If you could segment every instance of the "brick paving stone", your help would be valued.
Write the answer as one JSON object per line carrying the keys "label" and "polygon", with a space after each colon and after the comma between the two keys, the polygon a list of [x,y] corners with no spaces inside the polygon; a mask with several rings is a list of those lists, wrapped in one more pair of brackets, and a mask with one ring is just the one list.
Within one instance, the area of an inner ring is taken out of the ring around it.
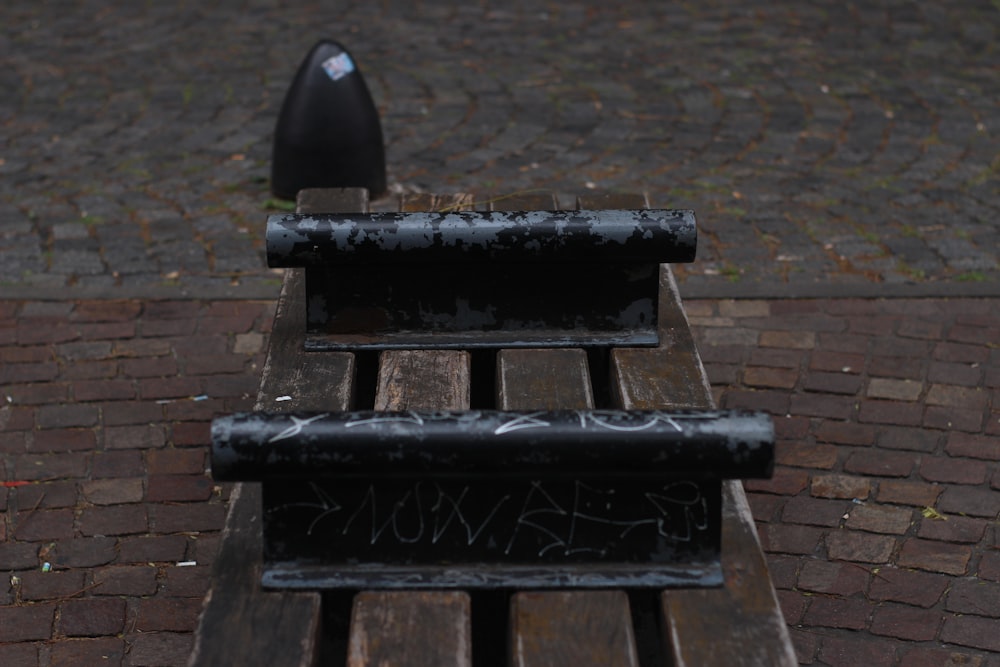
{"label": "brick paving stone", "polygon": [[830,500],[815,498],[807,496],[798,496],[788,500],[785,504],[781,516],[783,521],[789,523],[834,527],[839,526],[849,506],[847,502],[840,500]]}
{"label": "brick paving stone", "polygon": [[225,516],[225,508],[220,504],[187,503],[175,505],[151,505],[150,510],[150,522],[152,530],[158,534],[165,534],[194,532],[213,531],[221,530]]}
{"label": "brick paving stone", "polygon": [[949,611],[964,614],[971,614],[996,618],[1000,617],[1000,583],[996,583],[972,578],[963,578],[955,581],[947,596],[945,608]]}
{"label": "brick paving stone", "polygon": [[117,540],[112,537],[77,537],[56,542],[54,552],[50,554],[50,558],[56,566],[72,568],[88,568],[111,563],[117,557]]}
{"label": "brick paving stone", "polygon": [[979,543],[983,538],[988,524],[985,519],[979,519],[952,515],[943,520],[938,520],[926,518],[922,519],[917,534],[920,538],[961,543]]}
{"label": "brick paving stone", "polygon": [[193,632],[196,627],[199,613],[202,607],[202,601],[200,597],[190,598],[165,598],[153,597],[139,600],[135,630],[141,632],[154,632],[158,631],[177,632]]}
{"label": "brick paving stone", "polygon": [[820,645],[820,639],[814,632],[801,630],[796,627],[790,627],[790,634],[797,658],[800,664],[812,664]]}
{"label": "brick paving stone", "polygon": [[19,487],[11,491],[18,507],[26,511],[30,508],[56,508],[75,507],[77,500],[77,484],[73,481],[55,481],[51,482],[41,482]]}
{"label": "brick paving stone", "polygon": [[822,469],[832,469],[837,462],[838,452],[837,447],[830,445],[816,445],[804,443],[785,441],[778,441],[775,448],[775,460],[779,465],[807,468]]}
{"label": "brick paving stone", "polygon": [[846,523],[846,528],[876,533],[903,535],[910,529],[913,514],[912,510],[890,506],[869,504],[863,504],[851,508]]}
{"label": "brick paving stone", "polygon": [[190,633],[152,632],[129,635],[125,638],[131,645],[129,653],[129,664],[133,667],[160,667],[185,664],[192,647],[193,639]]}
{"label": "brick paving stone", "polygon": [[880,378],[871,378],[869,382],[865,393],[869,398],[883,399],[895,401],[915,401],[919,399],[923,391],[923,383],[911,380],[900,380]]}
{"label": "brick paving stone", "polygon": [[24,572],[21,576],[21,599],[28,601],[40,601],[71,596],[83,590],[85,574],[82,570],[66,570],[46,572],[40,569]]}
{"label": "brick paving stone", "polygon": [[919,475],[927,481],[950,484],[979,485],[987,480],[988,467],[986,463],[976,460],[954,459],[941,457],[924,459],[919,468]]}
{"label": "brick paving stone", "polygon": [[7,642],[23,642],[50,639],[55,612],[55,605],[49,604],[25,604],[14,606],[0,606],[0,644]]}
{"label": "brick paving stone", "polygon": [[861,353],[832,351],[825,349],[821,340],[820,348],[811,352],[809,362],[810,370],[858,374],[865,368],[865,355]]}
{"label": "brick paving stone", "polygon": [[848,563],[823,561],[819,560],[805,560],[797,580],[797,589],[802,590],[845,597],[866,592],[870,575],[869,571],[863,567]]}
{"label": "brick paving stone", "polygon": [[813,475],[810,484],[810,492],[814,497],[837,499],[856,499],[863,500],[868,498],[872,490],[872,481],[862,477],[833,473],[835,474],[821,474]]}
{"label": "brick paving stone", "polygon": [[59,607],[57,632],[69,637],[93,637],[105,635],[116,635],[123,630],[125,622],[125,600],[112,598],[85,598],[62,602]]}
{"label": "brick paving stone", "polygon": [[886,636],[905,641],[930,641],[936,637],[942,620],[939,612],[935,610],[922,609],[901,605],[888,604],[877,608],[874,612],[871,624],[871,632],[876,635]]}
{"label": "brick paving stone", "polygon": [[857,667],[861,665],[891,665],[895,658],[896,642],[876,640],[839,637],[824,637],[822,641],[819,656],[823,664],[833,667]]}
{"label": "brick paving stone", "polygon": [[87,402],[130,400],[137,398],[136,384],[131,380],[122,379],[116,380],[100,379],[102,380],[80,380],[72,383],[72,393],[75,401]]}
{"label": "brick paving stone", "polygon": [[897,562],[901,566],[954,575],[964,575],[967,571],[972,549],[968,546],[915,538],[909,538],[904,541]]}
{"label": "brick paving stone", "polygon": [[191,502],[208,500],[212,495],[214,484],[211,479],[203,475],[162,475],[149,477],[146,500],[150,502]]}
{"label": "brick paving stone", "polygon": [[[777,349],[773,348],[755,348],[750,351],[749,363],[751,367],[763,367],[793,369],[797,369],[801,366],[803,358],[803,353],[799,351]],[[734,365],[740,364],[743,358],[736,358],[733,362]]]}
{"label": "brick paving stone", "polygon": [[89,586],[93,595],[106,596],[144,596],[153,595],[157,589],[157,568],[146,565],[122,565],[91,569]]}
{"label": "brick paving stone", "polygon": [[142,452],[135,450],[120,450],[114,451],[95,452],[91,466],[91,477],[94,479],[132,477],[144,474]]}
{"label": "brick paving stone", "polygon": [[839,628],[851,630],[863,630],[867,628],[871,609],[870,605],[864,599],[856,598],[840,598],[817,596],[812,602],[802,618],[802,624],[809,626],[816,626],[830,628]]}
{"label": "brick paving stone", "polygon": [[989,351],[982,346],[957,343],[940,342],[935,345],[933,352],[933,358],[939,361],[955,363],[983,363],[988,361],[989,357]]}
{"label": "brick paving stone", "polygon": [[1000,461],[1000,439],[993,437],[956,432],[949,434],[945,450],[953,457],[966,457],[989,460]]}
{"label": "brick paving stone", "polygon": [[978,576],[983,579],[993,581],[1000,581],[1000,551],[995,549],[983,554],[978,567]]}
{"label": "brick paving stone", "polygon": [[944,489],[940,484],[915,482],[901,480],[881,480],[878,484],[877,498],[880,502],[932,507],[936,504],[938,498]]}
{"label": "brick paving stone", "polygon": [[123,640],[115,637],[99,637],[101,638],[71,639],[54,642],[49,645],[49,667],[75,667],[83,665],[121,665],[126,652],[126,647]]}
{"label": "brick paving stone", "polygon": [[163,426],[152,424],[145,425],[108,427],[104,429],[104,448],[109,449],[156,449],[164,446],[167,441]]}
{"label": "brick paving stone", "polygon": [[917,403],[893,401],[877,399],[861,400],[858,415],[858,421],[868,423],[907,426],[914,426],[923,423],[923,406]]}
{"label": "brick paving stone", "polygon": [[906,649],[900,659],[899,667],[985,667],[982,656],[973,655],[968,653],[945,649],[918,647],[920,648]]}
{"label": "brick paving stone", "polygon": [[950,585],[951,579],[947,575],[893,567],[882,567],[873,575],[868,593],[871,600],[880,601],[893,601],[926,608],[936,605]]}
{"label": "brick paving stone", "polygon": [[211,443],[210,423],[204,422],[182,422],[173,425],[171,430],[170,441],[175,447],[195,446],[202,447]]}
{"label": "brick paving stone", "polygon": [[815,431],[816,439],[822,442],[839,444],[864,446],[874,444],[876,431],[873,426],[850,422],[830,421],[824,420]]}
{"label": "brick paving stone", "polygon": [[844,373],[810,372],[806,375],[803,387],[806,391],[836,394],[844,394],[854,396],[862,386],[862,379],[858,376]]}
{"label": "brick paving stone", "polygon": [[38,654],[41,644],[35,643],[12,643],[10,644],[0,644],[0,664],[9,665],[16,667],[33,667],[39,664],[39,658]]}
{"label": "brick paving stone", "polygon": [[139,536],[122,538],[118,545],[118,553],[117,562],[122,564],[167,562],[172,563],[183,561],[187,550],[187,539],[180,535],[169,535],[167,536]]}
{"label": "brick paving stone", "polygon": [[97,505],[113,505],[139,502],[143,499],[144,491],[144,479],[138,478],[118,478],[93,480],[82,483],[82,492],[85,498],[90,502]]}
{"label": "brick paving stone", "polygon": [[54,452],[87,451],[95,449],[96,437],[94,430],[90,429],[59,429],[39,431],[34,433],[28,449],[33,452]]}
{"label": "brick paving stone", "polygon": [[810,601],[808,597],[799,591],[785,590],[777,590],[776,593],[781,612],[785,622],[791,625],[799,625]]}
{"label": "brick paving stone", "polygon": [[761,533],[761,539],[765,542],[764,547],[767,552],[807,555],[815,554],[819,549],[824,533],[821,529],[815,527],[775,524],[770,524]]}
{"label": "brick paving stone", "polygon": [[950,514],[965,514],[977,517],[995,518],[1000,510],[1000,500],[994,491],[966,486],[950,486],[945,489],[940,498],[937,506],[940,511]]}
{"label": "brick paving stone", "polygon": [[199,566],[169,567],[165,568],[165,575],[162,589],[160,595],[176,597],[202,597],[208,591],[212,567]]}
{"label": "brick paving stone", "polygon": [[56,540],[71,537],[74,531],[74,514],[72,509],[55,509],[51,510],[40,510],[20,512],[13,518],[11,535],[14,539],[32,542]]}
{"label": "brick paving stone", "polygon": [[919,461],[913,455],[901,452],[877,450],[857,450],[852,452],[845,462],[843,469],[847,472],[873,476],[896,477],[908,477],[914,467]]}
{"label": "brick paving stone", "polygon": [[149,520],[147,516],[147,506],[138,504],[102,506],[84,508],[80,514],[79,525],[80,532],[86,536],[113,536],[145,533],[149,527]]}
{"label": "brick paving stone", "polygon": [[846,420],[852,417],[855,411],[855,402],[853,397],[807,394],[793,394],[790,399],[788,411],[794,415]]}
{"label": "brick paving stone", "polygon": [[841,530],[827,535],[826,542],[829,558],[833,560],[840,560],[863,563],[883,564],[888,562],[896,547],[896,540],[890,536],[852,531]]}
{"label": "brick paving stone", "polygon": [[926,452],[933,452],[938,448],[943,437],[944,432],[919,428],[888,426],[879,427],[876,439],[877,446],[888,448]]}
{"label": "brick paving stone", "polygon": [[150,475],[175,475],[202,474],[206,469],[206,451],[197,449],[183,449],[167,448],[160,450],[154,450],[146,452],[147,467]]}
{"label": "brick paving stone", "polygon": [[806,350],[816,348],[816,334],[812,331],[762,331],[759,336],[758,344],[763,347]]}
{"label": "brick paving stone", "polygon": [[744,370],[743,377],[744,384],[753,387],[791,389],[796,385],[798,378],[798,371],[794,369],[783,369],[767,367],[749,367]]}
{"label": "brick paving stone", "polygon": [[940,640],[951,644],[996,652],[1000,652],[1000,633],[996,632],[997,623],[996,619],[967,615],[961,616],[945,617],[943,627],[940,634]]}
{"label": "brick paving stone", "polygon": [[931,383],[972,387],[979,386],[983,379],[983,370],[979,364],[969,364],[938,362],[932,362],[929,366],[927,378]]}

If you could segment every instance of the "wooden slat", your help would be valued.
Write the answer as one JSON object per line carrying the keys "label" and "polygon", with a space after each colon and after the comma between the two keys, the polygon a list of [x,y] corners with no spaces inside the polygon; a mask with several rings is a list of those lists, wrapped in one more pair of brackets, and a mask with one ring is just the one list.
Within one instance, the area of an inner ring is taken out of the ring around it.
{"label": "wooden slat", "polygon": [[[670,652],[676,667],[709,665],[756,666],[792,666],[797,662],[771,581],[742,486],[739,481],[725,481],[722,485],[722,565],[725,583],[722,589],[689,589],[663,592],[661,602]],[[612,374],[616,381],[614,391],[624,409],[694,408],[709,409],[714,406],[707,380],[683,311],[672,275],[665,266],[661,278],[660,319],[661,348],[651,350],[615,350],[612,354]]]}
{"label": "wooden slat", "polygon": [[347,664],[352,667],[364,665],[409,665],[430,667],[471,664],[471,629],[468,594],[460,591],[444,592],[368,592],[359,593],[354,602]]}
{"label": "wooden slat", "polygon": [[[195,667],[262,664],[284,667],[305,667],[314,665],[319,636],[321,596],[317,593],[263,592],[260,588],[262,542],[261,529],[261,491],[259,483],[240,483],[234,488],[208,596],[201,616],[189,665]],[[255,410],[348,410],[351,404],[354,368],[354,356],[347,353],[321,354],[305,352],[302,348],[305,325],[304,287],[300,270],[286,271]],[[300,191],[298,212],[328,212],[364,210],[368,198],[365,190],[354,189],[331,191]]]}
{"label": "wooden slat", "polygon": [[470,355],[463,351],[442,352],[407,351],[402,350],[380,354],[380,364],[374,410],[386,411],[412,409],[467,409],[470,404]]}
{"label": "wooden slat", "polygon": [[[348,658],[349,667],[392,665],[471,665],[471,603],[467,592],[414,591],[410,592],[363,592],[356,597],[352,611]],[[417,409],[463,410],[469,408],[470,354],[462,351],[388,351],[381,354],[375,402],[376,409],[390,411]]]}
{"label": "wooden slat", "polygon": [[421,211],[462,210],[473,206],[473,198],[471,194],[465,193],[459,193],[447,195],[442,195],[423,193],[405,194],[401,199],[400,210],[404,212]]}
{"label": "wooden slat", "polygon": [[576,592],[523,592],[513,596],[511,607],[511,631],[510,664],[518,667],[607,666],[633,667],[638,664],[627,595],[622,591],[591,591],[586,593]]}
{"label": "wooden slat", "polygon": [[497,367],[497,403],[504,410],[525,409],[584,409],[593,407],[593,395],[586,354],[581,349],[553,349],[547,350],[525,349],[499,351]]}
{"label": "wooden slat", "polygon": [[[558,592],[524,592],[513,595],[510,606],[509,661],[514,667],[605,665],[636,666],[637,660],[628,597],[621,591]],[[586,353],[581,349],[500,350],[497,360],[497,405],[502,410],[565,409],[586,409],[595,407]],[[495,201],[496,210],[525,210],[542,202],[516,197]]]}

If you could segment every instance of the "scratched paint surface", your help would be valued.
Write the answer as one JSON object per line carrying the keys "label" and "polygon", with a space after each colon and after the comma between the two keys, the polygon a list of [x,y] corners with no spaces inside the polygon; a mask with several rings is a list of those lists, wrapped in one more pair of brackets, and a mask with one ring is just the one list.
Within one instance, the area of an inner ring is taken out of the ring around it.
{"label": "scratched paint surface", "polygon": [[267,222],[267,252],[269,265],[273,267],[313,266],[355,262],[380,263],[435,261],[462,263],[486,259],[505,261],[624,261],[691,262],[695,256],[697,237],[694,212],[685,210],[587,210],[579,211],[474,212],[470,211],[441,212],[306,215],[302,214],[271,215]]}

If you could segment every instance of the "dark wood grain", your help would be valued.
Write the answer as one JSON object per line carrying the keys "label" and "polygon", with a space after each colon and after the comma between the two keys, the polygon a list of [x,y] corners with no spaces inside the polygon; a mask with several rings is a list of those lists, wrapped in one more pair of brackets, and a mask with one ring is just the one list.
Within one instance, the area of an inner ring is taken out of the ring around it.
{"label": "dark wood grain", "polygon": [[[404,591],[400,592],[367,592],[357,595],[352,612],[348,657],[350,667],[393,665],[471,665],[471,603],[468,594],[458,591]],[[463,410],[469,409],[470,356],[464,351],[386,351],[381,354],[375,404],[377,410],[398,411],[414,409]]]}
{"label": "dark wood grain", "polygon": [[405,410],[468,409],[470,402],[470,357],[467,351],[419,351],[401,350],[384,352],[380,356],[380,364],[374,410],[384,411]]}
{"label": "dark wood grain", "polygon": [[395,665],[442,666],[471,665],[471,633],[469,596],[462,591],[440,592],[370,592],[358,593],[353,606],[348,654],[348,667]]}
{"label": "dark wood grain", "polygon": [[565,666],[569,667],[600,666],[634,667],[638,664],[627,595],[621,591],[582,592],[526,592],[515,595],[511,603],[511,631],[510,664],[517,667]]}
{"label": "dark wood grain", "polygon": [[594,404],[586,353],[579,349],[511,349],[498,352],[497,373],[497,402],[501,409],[509,410],[524,409],[581,409],[592,408]]}
{"label": "dark wood grain", "polygon": [[[513,595],[510,608],[509,661],[515,667],[602,665],[636,665],[637,661],[628,598],[622,591],[523,592]],[[497,356],[497,405],[502,410],[564,409],[587,409],[595,407],[586,352],[579,349],[529,349],[525,350],[502,350]],[[497,210],[517,210],[530,203],[515,197],[496,202]]]}

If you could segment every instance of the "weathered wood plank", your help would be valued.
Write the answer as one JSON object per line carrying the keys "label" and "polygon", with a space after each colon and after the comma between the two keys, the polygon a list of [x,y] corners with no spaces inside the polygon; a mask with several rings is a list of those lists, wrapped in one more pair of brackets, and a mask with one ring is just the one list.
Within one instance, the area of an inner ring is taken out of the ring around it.
{"label": "weathered wood plank", "polygon": [[586,354],[581,349],[553,349],[547,350],[529,349],[499,351],[497,366],[497,402],[504,410],[527,409],[584,409],[594,407],[593,395]]}
{"label": "weathered wood plank", "polygon": [[405,194],[401,199],[400,210],[404,212],[454,210],[463,210],[473,206],[473,198],[471,194],[465,193],[459,193],[447,195],[443,195],[424,193]]}
{"label": "weathered wood plank", "polygon": [[[348,657],[349,667],[395,665],[471,665],[471,602],[466,592],[415,591],[411,592],[364,592],[356,597],[352,613]],[[386,351],[381,354],[375,406],[377,410],[395,411],[418,409],[461,410],[469,408],[470,355],[463,351]]]}
{"label": "weathered wood plank", "polygon": [[[305,667],[314,665],[319,638],[321,595],[314,593],[289,593],[260,591],[262,541],[260,516],[261,500],[260,483],[237,484],[231,497],[219,554],[214,567],[211,589],[206,598],[189,664],[193,667],[206,667],[225,664],[264,664],[285,667]],[[350,405],[354,363],[351,354],[316,355],[303,352],[302,345],[305,325],[304,292],[300,271],[286,272],[255,410],[348,410]],[[299,193],[299,212],[310,212],[347,210],[366,206],[367,194],[364,190],[352,189],[333,192],[303,191]],[[276,400],[287,395],[289,400]]]}
{"label": "weathered wood plank", "polygon": [[[709,665],[757,666],[761,665],[790,666],[797,662],[764,559],[742,485],[739,481],[725,481],[722,485],[722,565],[725,583],[722,589],[692,589],[666,591],[661,596],[666,638],[675,665],[679,667]],[[612,373],[615,380],[614,390],[621,407],[628,409],[709,409],[714,407],[708,383],[669,269],[665,267],[661,279],[660,325],[661,347],[653,350],[615,350],[612,354]]]}
{"label": "weathered wood plank", "polygon": [[619,405],[632,404],[654,406],[659,409],[679,409],[711,405],[712,401],[710,387],[680,302],[676,284],[668,266],[662,265],[661,270],[658,314],[660,345],[655,348],[615,348],[611,353],[612,394]]}
{"label": "weathered wood plank", "polygon": [[[511,598],[508,660],[516,667],[533,667],[539,665],[637,665],[637,660],[628,597],[621,591],[579,591],[517,593]],[[579,349],[501,350],[497,359],[497,405],[502,410],[565,409],[586,409],[595,407],[586,352]],[[540,202],[511,197],[495,203],[497,210],[517,210]]]}
{"label": "weathered wood plank", "polygon": [[442,592],[370,592],[361,592],[356,596],[352,614],[348,661],[350,667],[391,665],[423,667],[471,664],[471,627],[468,595],[462,591]]}
{"label": "weathered wood plank", "polygon": [[[511,664],[520,667],[543,665],[637,665],[637,660],[628,597],[621,591],[516,593],[511,600],[509,653]],[[559,350],[503,350],[498,356],[498,408],[508,410],[524,410],[550,408],[586,409],[594,407],[586,354],[578,349]]]}
{"label": "weathered wood plank", "polygon": [[511,603],[511,634],[510,663],[518,667],[566,666],[581,667],[588,665],[633,667],[638,664],[627,595],[622,591],[597,591],[584,593],[572,592],[526,592],[515,595]]}
{"label": "weathered wood plank", "polygon": [[374,410],[386,411],[410,409],[467,409],[470,404],[470,354],[464,351],[430,352],[401,350],[381,353]]}

